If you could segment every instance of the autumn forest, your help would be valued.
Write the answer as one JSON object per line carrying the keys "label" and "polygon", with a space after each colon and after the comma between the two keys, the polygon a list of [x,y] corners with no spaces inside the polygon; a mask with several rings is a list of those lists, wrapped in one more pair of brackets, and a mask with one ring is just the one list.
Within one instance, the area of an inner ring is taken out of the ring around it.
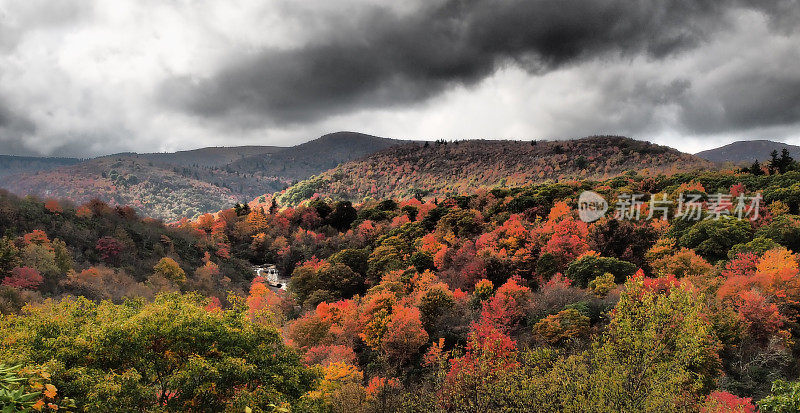
{"label": "autumn forest", "polygon": [[[800,344],[800,168],[787,152],[766,163],[683,172],[672,170],[604,171],[601,179],[562,176],[538,183],[467,185],[467,181],[434,181],[433,173],[420,182],[439,182],[434,192],[401,194],[383,184],[383,192],[352,186],[346,197],[315,193],[300,201],[296,189],[168,223],[141,215],[135,208],[95,199],[85,202],[0,193],[0,402],[6,411],[433,412],[617,412],[621,411],[788,412],[798,409]],[[587,223],[581,216],[579,194],[589,190],[609,201],[609,214]],[[614,216],[615,201],[633,193],[643,194],[636,220]],[[721,219],[686,219],[678,210],[686,194]],[[325,173],[326,181],[356,167],[389,163],[390,151]],[[737,219],[736,198],[759,193],[760,211]],[[255,273],[253,268],[271,265],[288,279],[287,286]],[[634,145],[624,155],[643,161],[655,149],[663,159],[664,149]],[[568,171],[595,170],[602,156],[569,166]],[[552,154],[554,143],[525,143],[530,150]],[[656,200],[669,201],[661,216],[647,218]],[[468,145],[487,146],[489,142],[449,144],[453,151]],[[577,151],[592,140],[563,145]],[[409,158],[398,158],[396,171],[407,167]],[[718,203],[718,193],[730,194],[729,203]],[[681,161],[709,165],[685,155]],[[421,152],[441,144],[417,145]]]}

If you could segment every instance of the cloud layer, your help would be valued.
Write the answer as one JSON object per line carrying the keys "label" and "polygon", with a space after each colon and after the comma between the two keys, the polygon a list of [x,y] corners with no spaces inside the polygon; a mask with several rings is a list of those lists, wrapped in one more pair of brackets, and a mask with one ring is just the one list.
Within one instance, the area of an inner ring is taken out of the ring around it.
{"label": "cloud layer", "polygon": [[0,152],[88,156],[127,150],[154,151],[237,144],[294,144],[334,130],[356,130],[398,138],[568,138],[601,133],[623,134],[694,151],[728,141],[752,138],[772,138],[796,143],[800,129],[800,72],[794,69],[800,56],[799,7],[798,0],[737,1],[625,0],[418,0],[393,4],[368,0],[254,1],[159,2],[154,0],[119,0],[115,2],[64,0],[54,7],[44,0],[0,0]]}

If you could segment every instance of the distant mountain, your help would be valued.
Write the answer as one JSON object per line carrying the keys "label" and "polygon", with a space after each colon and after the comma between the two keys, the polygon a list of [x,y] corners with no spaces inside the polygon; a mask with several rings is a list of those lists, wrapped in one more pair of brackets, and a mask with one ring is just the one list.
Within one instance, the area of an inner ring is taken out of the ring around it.
{"label": "distant mountain", "polygon": [[43,198],[67,199],[80,203],[96,198],[114,204],[133,206],[143,215],[171,221],[184,217],[193,218],[200,214],[228,208],[234,203],[281,191],[296,182],[356,158],[405,142],[350,132],[340,132],[327,135],[303,144],[287,148],[270,146],[218,147],[171,153],[125,153],[101,157],[84,161],[76,160],[59,167],[22,170],[17,173],[0,176],[0,186],[20,195],[36,195]]}
{"label": "distant mountain", "polygon": [[81,159],[73,158],[43,157],[15,156],[11,155],[0,155],[0,177],[15,174],[43,171],[52,169],[67,165],[72,165],[81,162]]}
{"label": "distant mountain", "polygon": [[171,153],[153,153],[135,154],[136,157],[159,163],[180,166],[222,167],[238,160],[253,156],[275,153],[287,149],[286,147],[268,146],[240,146],[238,147],[210,147]]}
{"label": "distant mountain", "polygon": [[407,198],[415,196],[430,197],[466,193],[482,187],[511,186],[522,186],[537,182],[579,179],[603,179],[631,170],[641,171],[646,169],[654,173],[672,173],[713,167],[712,163],[692,155],[683,153],[671,148],[622,137],[604,136],[565,141],[543,141],[539,142],[478,140],[428,143],[413,143],[391,148],[342,165],[294,185],[278,196],[280,205],[294,205],[317,194],[323,197],[359,201],[368,198]]}
{"label": "distant mountain", "polygon": [[785,143],[766,140],[754,140],[750,141],[739,141],[716,148],[696,153],[695,155],[713,162],[751,163],[755,160],[764,161],[770,159],[770,153],[774,150],[781,152],[784,148],[788,149],[792,157],[796,159],[800,159],[800,146],[791,145]]}
{"label": "distant mountain", "polygon": [[247,157],[231,163],[230,169],[244,173],[252,173],[265,177],[279,177],[300,180],[335,167],[340,164],[394,146],[409,142],[400,140],[384,138],[355,132],[335,132],[302,144],[279,151]]}

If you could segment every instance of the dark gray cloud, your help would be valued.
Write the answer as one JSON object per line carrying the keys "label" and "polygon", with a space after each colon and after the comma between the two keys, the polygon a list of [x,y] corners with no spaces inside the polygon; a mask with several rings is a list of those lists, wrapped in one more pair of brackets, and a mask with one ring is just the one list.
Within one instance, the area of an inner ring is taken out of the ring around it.
{"label": "dark gray cloud", "polygon": [[28,119],[14,111],[1,100],[0,101],[0,130],[17,131],[21,133],[30,133],[35,131],[35,125]]}
{"label": "dark gray cloud", "polygon": [[721,83],[717,89],[710,91],[708,95],[689,94],[682,96],[681,103],[682,107],[681,120],[688,129],[696,133],[731,132],[763,127],[791,125],[800,121],[800,72],[789,76],[772,73],[762,73],[744,72],[735,74]]}
{"label": "dark gray cloud", "polygon": [[0,149],[3,153],[21,155],[31,155],[37,153],[26,146],[25,141],[26,137],[35,132],[35,124],[28,119],[13,112],[0,101]]}
{"label": "dark gray cloud", "polygon": [[[540,74],[573,63],[610,56],[646,56],[652,59],[662,59],[682,51],[698,47],[712,34],[729,26],[733,11],[750,9],[765,13],[773,24],[788,27],[787,1],[748,2],[717,0],[682,1],[675,0],[629,1],[540,0],[534,1],[451,0],[432,4],[410,15],[398,16],[382,9],[362,14],[359,23],[338,33],[337,27],[329,27],[333,40],[319,39],[303,47],[286,50],[265,49],[255,55],[233,62],[210,78],[175,77],[164,82],[162,96],[172,105],[205,117],[242,122],[242,115],[257,116],[264,123],[308,122],[362,108],[389,107],[423,101],[455,85],[471,85],[487,77],[504,65],[517,65],[534,74]],[[775,113],[773,117],[790,116]]]}

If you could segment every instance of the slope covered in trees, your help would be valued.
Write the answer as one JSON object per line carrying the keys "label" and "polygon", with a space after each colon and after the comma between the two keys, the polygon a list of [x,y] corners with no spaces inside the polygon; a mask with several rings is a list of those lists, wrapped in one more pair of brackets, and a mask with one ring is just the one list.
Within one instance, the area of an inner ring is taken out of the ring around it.
{"label": "slope covered in trees", "polygon": [[[2,297],[0,359],[25,367],[14,372],[45,388],[29,402],[93,410],[112,400],[116,409],[143,411],[246,411],[365,412],[564,411],[568,412],[659,411],[753,412],[757,404],[762,411],[791,411],[797,405],[800,280],[800,172],[764,174],[724,171],[665,175],[626,174],[603,181],[582,180],[475,191],[467,195],[419,201],[386,199],[359,204],[313,200],[296,207],[236,208],[167,228],[95,202],[79,208],[5,196],[0,205],[10,218],[0,221],[4,237],[0,250]],[[646,218],[650,198],[671,200],[668,219],[622,220],[609,215],[591,223],[582,222],[575,211],[578,194],[590,188],[613,204],[623,194],[644,193],[640,214]],[[763,203],[757,217],[691,220],[675,217],[680,193],[691,193],[715,213],[735,215],[735,203],[713,203],[715,192],[734,195],[762,193]],[[291,278],[287,292],[270,288],[266,279],[243,276],[237,263],[273,263]],[[143,298],[124,302],[119,285],[137,286]],[[109,280],[123,273],[135,279],[127,284]]]}
{"label": "slope covered in trees", "polygon": [[0,177],[14,174],[27,173],[49,170],[68,165],[73,165],[82,161],[76,158],[42,157],[17,156],[9,155],[0,155]]}
{"label": "slope covered in trees", "polygon": [[601,179],[614,176],[628,170],[647,171],[654,173],[669,173],[710,167],[711,163],[667,147],[621,137],[591,137],[572,141],[543,141],[539,142],[479,140],[409,144],[392,148],[340,166],[295,185],[279,196],[279,202],[287,204],[295,204],[314,195],[357,202],[368,197],[376,199],[391,197],[404,199],[414,197],[427,198],[466,194],[479,188],[527,185],[534,182],[555,181],[570,179]]}
{"label": "slope covered in trees", "polygon": [[[149,218],[140,218],[131,207],[113,207],[96,200],[77,206],[68,202],[52,200],[44,202],[31,198],[22,199],[4,191],[0,191],[0,263],[0,284],[34,292],[43,296],[82,295],[96,299],[111,299],[120,302],[123,298],[152,297],[159,292],[172,291],[196,284],[193,277],[198,272],[213,279],[205,293],[212,293],[211,286],[223,288],[216,293],[224,298],[227,294],[223,286],[231,290],[240,289],[243,283],[252,277],[248,262],[233,257],[209,238],[203,237],[195,229],[168,227]],[[0,299],[0,307],[5,311],[19,303],[19,297],[6,289]],[[212,264],[216,270],[206,275]],[[224,271],[227,282],[221,275]]]}
{"label": "slope covered in trees", "polygon": [[130,153],[107,156],[80,162],[62,162],[63,167],[34,167],[40,164],[52,165],[58,159],[37,158],[25,169],[10,169],[5,177],[0,171],[0,186],[20,195],[34,195],[44,198],[65,198],[80,203],[97,198],[114,205],[131,206],[144,215],[171,221],[184,217],[195,218],[202,213],[220,211],[239,201],[252,199],[262,194],[280,191],[297,181],[345,162],[399,143],[400,141],[349,132],[341,132],[327,135],[303,144],[288,148],[263,146],[252,146],[225,148],[209,148],[171,153],[134,154]]}
{"label": "slope covered in trees", "polygon": [[188,170],[166,167],[130,155],[105,157],[91,160],[79,164],[31,174],[7,176],[0,180],[0,186],[18,194],[31,194],[45,198],[68,199],[77,203],[84,203],[92,199],[97,198],[114,205],[131,206],[144,215],[172,221],[184,216],[195,217],[204,212],[222,209],[242,199],[229,189],[200,179]]}

